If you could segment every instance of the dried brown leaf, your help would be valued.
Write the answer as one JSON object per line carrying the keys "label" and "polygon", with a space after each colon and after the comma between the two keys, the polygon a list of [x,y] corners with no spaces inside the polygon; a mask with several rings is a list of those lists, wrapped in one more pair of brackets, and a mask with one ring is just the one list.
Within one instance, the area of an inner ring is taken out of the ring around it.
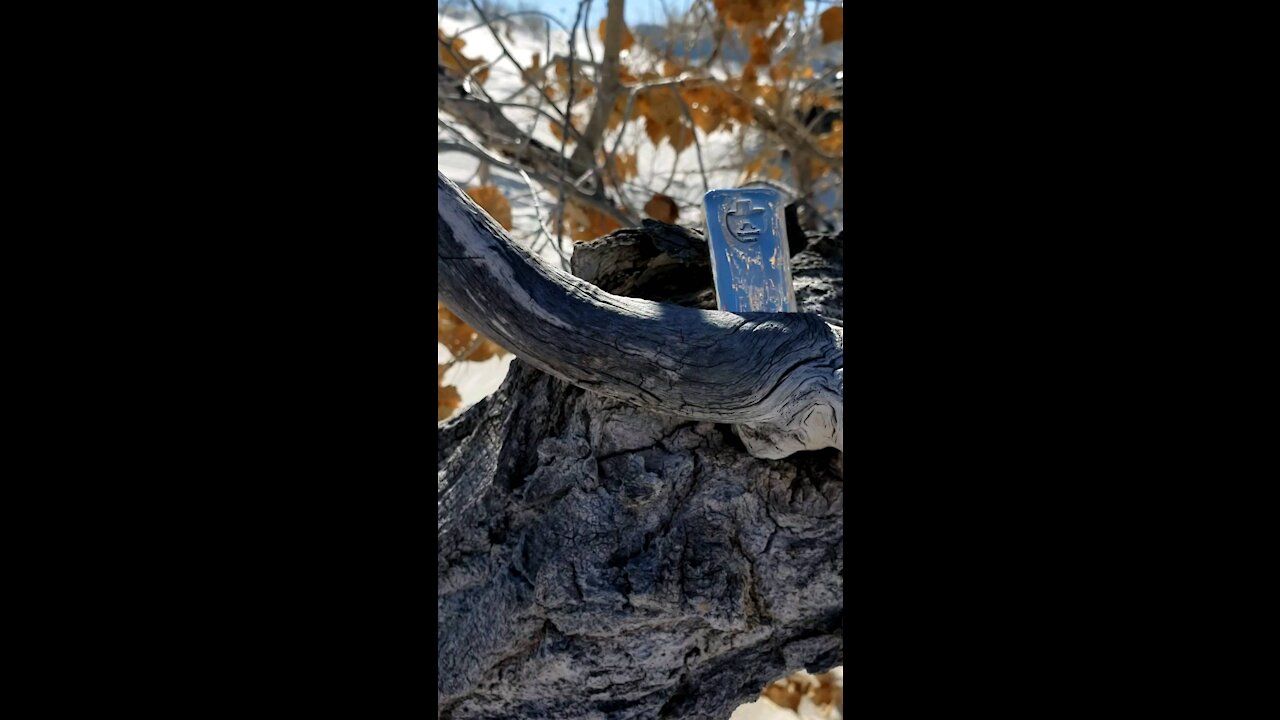
{"label": "dried brown leaf", "polygon": [[496,221],[505,229],[511,230],[513,226],[512,211],[508,200],[501,193],[497,187],[492,185],[466,188],[465,192]]}
{"label": "dried brown leaf", "polygon": [[[622,29],[622,37],[620,45],[620,50],[629,50],[634,44],[634,37],[624,23]],[[600,21],[598,28],[598,34],[602,43],[605,42],[607,21],[607,17]]]}
{"label": "dried brown leaf", "polygon": [[[442,65],[455,71],[462,75],[468,74],[472,68],[482,65],[486,62],[483,58],[469,58],[462,53],[462,48],[466,45],[465,40],[457,37],[450,38],[438,27],[439,60]],[[483,84],[487,79],[489,72],[488,67],[475,72],[473,76],[478,83]]]}
{"label": "dried brown leaf", "polygon": [[843,8],[838,6],[832,7],[822,13],[819,17],[819,22],[821,29],[823,38],[822,43],[826,44],[844,39],[843,38]]}
{"label": "dried brown leaf", "polygon": [[670,224],[674,224],[678,216],[678,207],[674,199],[661,193],[658,193],[653,195],[644,207],[644,211],[652,218],[659,221]]}
{"label": "dried brown leaf", "polygon": [[447,386],[438,386],[438,422],[441,422],[449,418],[457,409],[461,403],[461,399],[456,387],[451,385]]}

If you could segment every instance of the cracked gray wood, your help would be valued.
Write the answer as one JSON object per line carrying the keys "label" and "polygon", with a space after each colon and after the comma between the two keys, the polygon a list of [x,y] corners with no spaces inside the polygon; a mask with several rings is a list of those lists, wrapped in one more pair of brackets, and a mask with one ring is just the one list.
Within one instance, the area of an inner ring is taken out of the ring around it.
{"label": "cracked gray wood", "polygon": [[[775,330],[760,329],[768,319],[715,318],[711,279],[700,232],[652,223],[576,247],[572,277],[553,288],[500,243],[482,250],[447,241],[441,220],[440,253],[449,258],[505,258],[515,270],[485,274],[491,260],[441,260],[441,285],[441,300],[468,299],[501,318],[481,327],[518,354],[500,390],[438,428],[438,717],[453,720],[493,719],[620,720],[631,718],[727,719],[737,705],[755,699],[765,684],[801,667],[817,672],[843,662],[843,480],[835,448],[771,459],[752,456],[727,424],[668,415],[672,394],[663,373],[684,357],[703,381],[764,349],[822,362],[826,354],[788,346],[798,337],[823,338],[824,329],[809,316]],[[803,311],[842,320],[842,237],[815,236],[792,258],[797,298]],[[752,416],[750,397],[717,399],[712,409],[734,419]],[[527,306],[520,313],[495,295],[467,284],[496,282]],[[545,316],[562,302],[601,302],[605,309],[578,308],[555,321]],[[662,339],[661,355],[635,354],[655,337]],[[710,402],[713,382],[691,394],[695,402]],[[642,326],[666,321],[675,325],[656,335]],[[544,372],[568,357],[574,366],[558,373]],[[633,367],[611,368],[606,363],[620,359]],[[617,376],[617,393],[601,392]],[[540,350],[530,346],[549,341],[561,344]],[[690,329],[673,320],[693,318]]]}
{"label": "cracked gray wood", "polygon": [[578,386],[652,412],[683,418],[740,425],[741,440],[759,457],[781,458],[797,451],[833,447],[843,451],[843,331],[812,314],[719,312],[619,296],[540,262],[512,242],[501,227],[442,174],[438,172],[438,277],[440,298],[469,325],[534,366]]}

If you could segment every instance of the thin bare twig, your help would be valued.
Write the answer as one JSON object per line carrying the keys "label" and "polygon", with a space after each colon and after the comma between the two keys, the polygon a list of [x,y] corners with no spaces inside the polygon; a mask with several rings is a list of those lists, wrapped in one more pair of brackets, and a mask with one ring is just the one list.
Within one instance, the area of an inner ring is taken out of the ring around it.
{"label": "thin bare twig", "polygon": [[[501,38],[496,28],[492,25],[487,16],[476,0],[470,0],[471,4],[480,16],[482,21],[489,26],[490,31],[504,56],[516,67],[518,73],[523,75],[525,70],[512,55]],[[572,96],[566,105],[566,109],[562,112],[541,86],[536,86],[542,94],[546,95],[548,101],[555,110],[560,113],[566,124],[566,134],[573,131],[569,120],[572,104]],[[572,84],[572,68],[570,68],[570,81]],[[571,50],[573,40],[571,35]],[[575,30],[578,23],[575,22]]]}
{"label": "thin bare twig", "polygon": [[[519,167],[500,158],[477,145],[459,132],[438,120],[438,124],[451,132],[463,142],[457,143],[438,143],[437,152],[462,152],[487,161],[496,167],[515,173],[521,172]],[[638,220],[628,215],[609,203],[607,199],[588,194],[576,188],[569,187],[576,201],[595,208],[612,217],[624,226],[635,226],[639,224]],[[560,185],[572,185],[558,178],[531,171],[530,176],[536,179],[545,186]]]}
{"label": "thin bare twig", "polygon": [[[537,232],[529,247],[539,253],[543,244],[551,243],[561,261],[562,269],[569,270],[569,256],[565,251],[562,243],[553,235],[543,219],[538,194],[528,174],[524,169],[517,166],[516,168],[529,189],[539,231],[545,239],[541,244],[536,243],[537,239]],[[531,141],[536,131],[539,117],[543,114],[541,108],[545,96],[540,93],[537,98],[536,111],[525,137],[518,144]],[[543,23],[546,30],[547,53],[550,54],[550,23]]]}
{"label": "thin bare twig", "polygon": [[[566,108],[571,111],[575,92],[574,75],[574,63],[576,56],[576,33],[582,20],[586,6],[587,0],[580,0],[574,24],[569,37],[568,90]],[[562,245],[563,237],[565,206],[565,183],[562,178],[559,190],[557,225],[557,246]],[[571,118],[566,117],[565,124],[565,130],[561,135],[561,145],[560,149],[562,176],[567,175],[568,157],[566,153],[566,148],[569,132],[572,128]]]}
{"label": "thin bare twig", "polygon": [[[514,17],[532,15],[542,17],[554,23],[563,30],[568,31],[568,27],[552,15],[539,11],[516,11],[496,16],[491,20],[494,22],[501,20],[507,20]],[[456,34],[459,36],[467,32],[485,27],[490,23],[482,22],[461,30]]]}
{"label": "thin bare twig", "polygon": [[709,186],[701,149],[701,144],[697,136],[697,126],[694,121],[690,110],[682,95],[678,91],[672,90],[679,102],[684,115],[689,124],[689,130],[692,135],[694,145],[699,169],[701,176],[704,194],[709,191]]}
{"label": "thin bare twig", "polygon": [[[594,165],[596,151],[602,143],[605,130],[621,85],[619,81],[619,59],[624,29],[623,17],[624,11],[624,0],[608,0],[603,53],[596,90],[596,102],[583,134],[584,139],[575,149],[573,158],[575,162]],[[590,37],[589,29],[586,35]]]}
{"label": "thin bare twig", "polygon": [[[554,242],[549,228],[547,228],[542,216],[538,195],[527,172],[521,168],[517,168],[517,170],[529,188],[537,222],[540,229],[546,238],[546,242],[553,242],[553,249],[561,259],[562,269],[568,271],[570,267],[569,263],[570,259],[560,242]],[[541,246],[533,247],[535,252],[539,250]]]}

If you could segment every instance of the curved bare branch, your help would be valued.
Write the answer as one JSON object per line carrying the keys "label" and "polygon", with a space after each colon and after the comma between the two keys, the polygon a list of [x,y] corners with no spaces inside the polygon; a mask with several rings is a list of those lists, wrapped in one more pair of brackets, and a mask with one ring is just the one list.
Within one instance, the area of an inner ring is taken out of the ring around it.
{"label": "curved bare branch", "polygon": [[779,458],[800,450],[834,447],[843,451],[843,331],[810,314],[752,313],[740,314],[695,309],[610,294],[585,281],[545,265],[514,244],[501,227],[442,174],[438,172],[438,296],[467,323],[535,367],[578,386],[660,414],[736,425],[753,456]]}
{"label": "curved bare branch", "polygon": [[[473,96],[460,86],[455,73],[438,65],[438,100],[441,110],[450,114],[459,122],[484,138],[486,147],[509,159],[512,164],[524,168],[532,176],[565,188],[567,192],[601,210],[626,226],[638,225],[638,219],[614,206],[605,195],[603,187],[597,184],[594,194],[584,193],[570,179],[595,173],[595,166],[568,159],[560,152],[532,138],[503,114],[501,108],[512,104],[486,101]],[[438,123],[447,126],[443,121],[438,119]]]}

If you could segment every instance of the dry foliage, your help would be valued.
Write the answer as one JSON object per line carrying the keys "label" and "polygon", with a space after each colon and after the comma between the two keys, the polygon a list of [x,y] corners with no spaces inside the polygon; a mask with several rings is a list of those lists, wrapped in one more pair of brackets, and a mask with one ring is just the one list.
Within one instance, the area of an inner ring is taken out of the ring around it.
{"label": "dry foliage", "polygon": [[[565,136],[564,123],[558,122],[551,122],[550,129],[553,135],[559,140],[566,140]],[[580,134],[583,128],[584,123],[581,118],[577,113],[570,113],[570,120],[573,131]],[[574,136],[571,132],[567,140],[569,142],[574,142]]]}
{"label": "dry foliage", "polygon": [[555,83],[548,86],[547,90],[552,98],[557,99],[563,97],[567,99],[570,89],[573,90],[573,100],[576,105],[592,97],[595,89],[595,84],[581,64],[575,65],[572,74],[572,89],[570,79],[570,64],[566,58],[557,58],[553,64],[554,68]]}
{"label": "dry foliage", "polygon": [[451,364],[438,364],[438,422],[442,422],[455,412],[460,405],[461,399],[456,387],[451,385],[443,385],[443,376]]}
{"label": "dry foliage", "polygon": [[714,7],[729,27],[749,27],[762,25],[770,22],[787,12],[803,12],[803,0],[714,0]]}
{"label": "dry foliage", "polygon": [[819,22],[821,29],[824,44],[834,42],[843,39],[843,7],[833,7],[821,13]]}
{"label": "dry foliage", "polygon": [[461,398],[455,386],[443,384],[443,376],[448,369],[458,362],[467,361],[483,361],[495,356],[500,357],[506,354],[506,350],[479,334],[445,306],[438,301],[438,342],[444,345],[453,357],[450,362],[438,365],[438,421],[446,420],[460,405]]}
{"label": "dry foliage", "polygon": [[[442,64],[463,74],[470,73],[473,68],[484,65],[486,61],[480,58],[468,58],[461,52],[466,43],[462,38],[456,37],[450,38],[446,37],[443,31],[438,27],[439,60]],[[488,67],[477,71],[472,75],[481,85],[488,79],[489,73]]]}
{"label": "dry foliage", "polygon": [[438,302],[438,341],[445,346],[454,357],[454,363],[465,360],[476,361],[483,361],[495,356],[501,356],[507,353],[502,347],[482,336],[441,303]]}
{"label": "dry foliage", "polygon": [[492,185],[469,187],[465,191],[472,199],[506,230],[511,230],[513,226],[511,206],[505,196],[503,196],[497,187]]}
{"label": "dry foliage", "polygon": [[[620,50],[629,50],[634,44],[634,37],[624,23],[622,29],[622,37],[620,45]],[[601,42],[606,42],[606,32],[607,18],[603,18],[598,25],[598,35]]]}
{"label": "dry foliage", "polygon": [[670,224],[675,224],[678,214],[678,207],[674,199],[669,196],[662,194],[655,194],[645,206],[644,211],[652,218],[659,221]]}
{"label": "dry foliage", "polygon": [[568,234],[576,242],[587,242],[598,238],[622,227],[618,221],[601,211],[579,203],[573,200],[569,200],[566,205],[565,214],[565,223]]}
{"label": "dry foliage", "polygon": [[606,159],[607,169],[620,181],[624,181],[636,175],[638,171],[637,160],[637,153],[621,153],[611,156]]}
{"label": "dry foliage", "polygon": [[838,669],[817,675],[802,671],[768,685],[760,695],[780,707],[796,712],[798,716],[804,720],[835,720],[843,716],[843,669]]}

